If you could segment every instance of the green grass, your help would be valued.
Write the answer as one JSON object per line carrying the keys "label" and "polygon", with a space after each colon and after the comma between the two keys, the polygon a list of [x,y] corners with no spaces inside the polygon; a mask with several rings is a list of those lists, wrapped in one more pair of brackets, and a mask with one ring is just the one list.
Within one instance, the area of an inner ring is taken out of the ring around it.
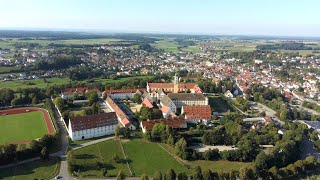
{"label": "green grass", "polygon": [[232,111],[232,109],[229,105],[227,101],[225,100],[220,96],[210,96],[208,97],[209,99],[209,104],[215,113],[216,112],[221,112],[219,113],[227,112],[228,110]]}
{"label": "green grass", "polygon": [[0,73],[8,73],[12,71],[16,71],[20,69],[19,67],[13,66],[0,66]]}
{"label": "green grass", "polygon": [[3,180],[29,180],[37,178],[38,179],[51,179],[55,177],[58,173],[59,172],[60,164],[58,160],[57,159],[53,159],[49,161],[44,161],[40,160],[10,168],[0,169],[0,179]]}
{"label": "green grass", "polygon": [[[10,88],[14,90],[15,90],[18,88],[35,88],[33,87],[43,88],[47,87],[49,85],[57,85],[66,84],[70,82],[70,79],[68,78],[46,78],[47,82],[47,84],[44,80],[44,79],[23,80],[19,80],[15,79],[13,81],[1,82],[0,83],[0,87],[6,88]],[[28,83],[31,83],[31,85],[28,85]]]}
{"label": "green grass", "polygon": [[159,49],[163,49],[166,52],[178,53],[179,52],[178,48],[179,46],[177,42],[166,40],[160,40],[162,41],[158,41],[153,44],[152,44],[155,48]]}
{"label": "green grass", "polygon": [[[0,48],[8,49],[13,48],[15,43],[38,43],[42,46],[45,46],[51,43],[69,45],[84,45],[103,44],[107,44],[116,43],[120,41],[125,41],[127,40],[117,39],[81,39],[63,40],[49,40],[45,39],[29,40],[20,40],[14,39],[10,40],[6,39],[8,40],[2,41],[0,39]],[[131,41],[126,41],[129,42]]]}
{"label": "green grass", "polygon": [[25,140],[31,140],[39,138],[48,133],[46,125],[43,116],[41,112],[29,112],[31,113],[27,113],[12,115],[6,115],[0,116],[0,144],[11,143],[17,142]]}
{"label": "green grass", "polygon": [[119,140],[111,140],[103,142],[99,143],[79,149],[74,151],[75,159],[76,157],[75,163],[79,165],[80,165],[80,175],[84,177],[102,177],[101,172],[97,166],[97,161],[101,161],[106,164],[108,173],[108,176],[116,176],[121,169],[126,175],[130,175],[129,170],[127,166],[124,162],[118,163],[113,162],[112,157],[117,154],[119,158],[123,160],[124,156],[122,152]]}
{"label": "green grass", "polygon": [[[0,89],[3,88],[10,88],[14,90],[16,90],[18,88],[32,88],[36,87],[41,88],[46,88],[47,86],[58,85],[67,84],[71,82],[71,81],[69,78],[46,78],[47,82],[47,84],[43,79],[23,80],[19,80],[15,79],[12,81],[3,82],[2,80],[0,83]],[[111,79],[93,78],[94,79],[79,81],[80,82],[84,82],[93,81],[97,83],[102,83],[102,84],[118,82],[123,82],[132,79],[137,78],[144,79],[148,78],[152,78],[155,76],[138,76],[134,77],[129,77],[114,79],[116,80]],[[78,82],[76,81],[72,81],[73,82]],[[1,75],[4,76],[4,75],[5,74]],[[27,84],[30,83],[32,84]]]}
{"label": "green grass", "polygon": [[139,176],[145,174],[152,176],[156,171],[160,171],[164,174],[170,168],[174,169],[176,173],[185,172],[189,170],[181,164],[163,149],[156,143],[151,143],[146,141],[140,140],[130,140],[132,141],[124,142],[123,144],[125,151],[130,162],[130,165],[135,176]]}

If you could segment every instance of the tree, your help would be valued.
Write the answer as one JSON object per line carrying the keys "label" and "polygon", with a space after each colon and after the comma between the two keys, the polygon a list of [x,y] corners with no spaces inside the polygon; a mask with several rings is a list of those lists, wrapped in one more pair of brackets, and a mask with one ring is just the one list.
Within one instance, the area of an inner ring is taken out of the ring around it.
{"label": "tree", "polygon": [[199,166],[198,165],[195,169],[193,176],[192,174],[192,179],[195,180],[202,180],[203,179],[201,167]]}
{"label": "tree", "polygon": [[280,113],[280,120],[284,121],[287,120],[288,114],[288,110],[285,108],[281,108]]}
{"label": "tree", "polygon": [[34,104],[34,105],[38,103],[38,98],[36,96],[32,98],[32,104]]}
{"label": "tree", "polygon": [[292,109],[294,119],[299,119],[299,115],[298,111],[296,107],[293,107],[293,111]]}
{"label": "tree", "polygon": [[184,172],[180,173],[178,175],[178,180],[188,180],[188,177],[186,173]]}
{"label": "tree", "polygon": [[49,160],[49,152],[47,148],[48,147],[44,147],[41,151],[41,159],[45,160]]}
{"label": "tree", "polygon": [[103,177],[106,177],[107,175],[107,168],[102,168],[101,171]]}
{"label": "tree", "polygon": [[268,164],[268,157],[264,151],[261,151],[257,156],[255,162],[256,167],[259,169],[263,169],[267,168]]}
{"label": "tree", "polygon": [[118,137],[119,137],[120,133],[120,127],[118,126],[116,126],[115,131],[115,136]]}
{"label": "tree", "polygon": [[93,104],[98,102],[99,100],[99,98],[97,92],[93,91],[88,93],[87,94],[87,98],[89,102],[89,105],[93,105]]}
{"label": "tree", "polygon": [[135,95],[134,93],[133,102],[140,104],[142,103],[141,96],[140,94],[136,93]]}
{"label": "tree", "polygon": [[174,170],[173,169],[169,169],[167,172],[165,177],[167,178],[164,180],[176,180],[176,174]]}
{"label": "tree", "polygon": [[64,107],[64,100],[60,97],[58,97],[54,99],[54,103],[60,111],[63,111]]}
{"label": "tree", "polygon": [[203,171],[202,178],[204,180],[212,180],[213,179],[212,174],[213,174],[211,170],[209,169],[207,169]]}
{"label": "tree", "polygon": [[125,178],[125,177],[124,173],[120,170],[118,174],[116,179],[119,180],[124,180]]}
{"label": "tree", "polygon": [[271,179],[276,179],[278,175],[278,168],[274,166],[268,170],[269,176],[273,178]]}
{"label": "tree", "polygon": [[187,144],[184,138],[181,138],[175,145],[175,153],[180,157],[183,159],[187,159],[188,156],[187,151]]}
{"label": "tree", "polygon": [[153,177],[153,180],[162,180],[162,173],[160,171],[156,171]]}
{"label": "tree", "polygon": [[172,145],[170,146],[174,145],[175,141],[174,143],[174,139],[172,135],[173,134],[170,134],[167,141],[167,144]]}
{"label": "tree", "polygon": [[145,174],[143,174],[140,179],[143,180],[149,180],[149,177]]}
{"label": "tree", "polygon": [[239,176],[241,180],[253,180],[257,179],[257,176],[255,167],[251,166],[247,167],[244,167],[240,169],[240,171]]}

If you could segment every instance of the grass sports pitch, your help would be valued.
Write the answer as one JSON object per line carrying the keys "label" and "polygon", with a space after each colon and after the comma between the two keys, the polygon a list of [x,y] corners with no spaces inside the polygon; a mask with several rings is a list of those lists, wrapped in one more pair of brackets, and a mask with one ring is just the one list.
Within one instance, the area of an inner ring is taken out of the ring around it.
{"label": "grass sports pitch", "polygon": [[23,114],[1,115],[0,118],[0,144],[13,143],[20,143],[27,142],[34,139],[41,138],[43,135],[48,134],[48,131],[45,120],[44,121],[43,113],[39,111],[34,111],[36,112],[21,113]]}

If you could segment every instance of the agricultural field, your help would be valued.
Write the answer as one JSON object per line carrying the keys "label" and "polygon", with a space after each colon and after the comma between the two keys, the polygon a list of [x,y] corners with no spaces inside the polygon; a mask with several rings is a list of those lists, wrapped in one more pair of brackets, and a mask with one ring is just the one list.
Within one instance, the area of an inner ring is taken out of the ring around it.
{"label": "agricultural field", "polygon": [[[41,88],[46,88],[47,86],[54,85],[58,85],[67,84],[71,82],[71,81],[70,79],[65,77],[66,78],[46,78],[46,82],[44,79],[23,80],[19,80],[15,79],[11,81],[7,81],[5,82],[1,81],[0,84],[0,88],[10,88],[14,90],[16,90],[18,88],[32,88],[36,87]],[[155,76],[137,76],[135,77],[131,77],[119,78],[114,80],[112,79],[94,78],[90,80],[86,80],[80,81],[79,82],[89,82],[87,81],[105,84],[108,83],[112,83],[123,82],[131,79],[138,78],[144,79],[148,78],[152,78]],[[72,82],[76,82],[78,81],[72,81]]]}
{"label": "agricultural field", "polygon": [[160,40],[162,41],[158,41],[153,44],[152,45],[156,48],[160,50],[161,49],[162,49],[166,52],[178,53],[180,51],[178,50],[179,44],[177,42],[165,40]]}
{"label": "agricultural field", "polygon": [[186,52],[199,53],[203,53],[203,52],[200,48],[199,50],[199,46],[197,45],[193,46],[189,46],[184,48],[181,48],[182,50]]}
{"label": "agricultural field", "polygon": [[186,172],[189,170],[179,162],[158,145],[158,143],[153,143],[141,140],[130,140],[132,141],[124,142],[123,144],[125,152],[129,160],[132,170],[136,176],[140,176],[140,175],[144,174],[152,176],[156,171],[160,171],[164,174],[170,168],[174,169],[177,174],[181,172]]}
{"label": "agricultural field", "polygon": [[15,43],[37,43],[41,45],[41,46],[45,46],[51,43],[57,44],[72,45],[84,45],[103,44],[107,44],[116,43],[120,41],[123,41],[130,42],[130,41],[119,39],[80,39],[62,40],[49,40],[45,39],[29,40],[20,40],[16,39],[8,40],[10,39],[3,40],[5,39],[0,39],[0,48],[7,49],[13,48]]}
{"label": "agricultural field", "polygon": [[208,97],[209,99],[209,104],[213,110],[213,112],[217,112],[222,113],[230,111],[228,110],[232,111],[234,109],[228,104],[227,100],[225,100],[220,96],[210,96]]}
{"label": "agricultural field", "polygon": [[8,115],[4,115],[0,116],[0,144],[11,143],[19,142],[41,138],[43,135],[48,134],[47,126],[46,125],[42,112],[31,112],[27,113],[19,114]]}
{"label": "agricultural field", "polygon": [[51,179],[55,177],[58,173],[59,172],[60,164],[59,160],[56,158],[51,158],[51,160],[49,161],[44,161],[40,160],[25,164],[14,167],[8,168],[0,169],[0,179],[3,180],[19,180],[40,179]]}

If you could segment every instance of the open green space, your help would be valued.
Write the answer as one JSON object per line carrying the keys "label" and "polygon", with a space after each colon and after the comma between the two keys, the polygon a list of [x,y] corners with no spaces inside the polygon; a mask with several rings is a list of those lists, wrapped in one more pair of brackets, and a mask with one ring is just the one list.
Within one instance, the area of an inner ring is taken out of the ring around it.
{"label": "open green space", "polygon": [[229,110],[232,111],[233,109],[228,103],[228,101],[224,99],[220,96],[210,96],[208,97],[209,99],[209,104],[213,110],[214,112],[218,112],[221,113],[229,111]]}
{"label": "open green space", "polygon": [[178,50],[179,44],[177,42],[165,40],[160,40],[162,41],[158,41],[153,44],[152,44],[155,48],[164,50],[166,52],[178,53],[180,51]]}
{"label": "open green space", "polygon": [[107,44],[116,43],[120,41],[123,41],[130,42],[125,40],[119,39],[109,39],[105,38],[103,39],[80,39],[62,40],[56,40],[42,39],[30,40],[26,40],[10,39],[0,40],[0,48],[7,49],[13,48],[15,43],[37,43],[41,45],[41,46],[45,46],[51,43],[57,44],[72,45],[86,45],[103,44]]}
{"label": "open green space", "polygon": [[125,152],[129,160],[132,170],[136,176],[141,176],[139,175],[146,174],[152,176],[156,171],[160,171],[164,174],[170,168],[174,169],[177,174],[181,172],[186,172],[189,170],[181,164],[173,157],[162,148],[159,144],[141,140],[130,140],[132,141],[124,142],[123,144]]}
{"label": "open green space", "polygon": [[0,66],[0,73],[8,73],[12,71],[16,71],[20,69],[19,67],[13,66]]}
{"label": "open green space", "polygon": [[[75,163],[80,166],[80,175],[83,177],[92,177],[90,178],[98,177],[102,177],[101,171],[97,164],[98,161],[104,163],[107,169],[108,176],[116,176],[121,169],[125,175],[130,175],[129,170],[124,160],[125,159],[123,153],[121,149],[120,142],[119,140],[109,140],[79,149],[74,151]],[[112,159],[115,154],[121,159],[121,162],[117,163],[112,160]]]}
{"label": "open green space", "polygon": [[3,180],[21,180],[42,179],[51,179],[55,177],[58,174],[60,166],[60,162],[57,158],[53,158],[49,161],[44,161],[40,160],[29,163],[24,164],[13,167],[8,168],[0,169],[0,179]]}
{"label": "open green space", "polygon": [[[58,85],[67,84],[71,82],[71,81],[69,78],[46,78],[46,82],[44,79],[23,80],[21,80],[15,79],[11,81],[2,82],[4,81],[1,81],[0,83],[0,87],[3,88],[10,88],[14,90],[16,90],[18,88],[32,88],[36,87],[40,88],[44,88],[48,86],[54,85]],[[79,81],[82,82],[89,82],[87,81],[105,84],[108,83],[112,83],[123,82],[131,79],[138,78],[145,79],[149,78],[153,78],[155,76],[138,76],[134,77],[129,77],[113,79],[93,78],[94,79]],[[73,82],[78,82],[76,81],[72,81]]]}
{"label": "open green space", "polygon": [[0,144],[11,143],[18,142],[26,140],[33,140],[39,138],[48,133],[47,129],[42,112],[28,112],[30,113],[26,113],[11,115],[4,115],[0,116]]}
{"label": "open green space", "polygon": [[196,45],[194,46],[190,46],[182,48],[181,49],[186,52],[199,53],[203,53],[203,51],[198,47],[200,46]]}

